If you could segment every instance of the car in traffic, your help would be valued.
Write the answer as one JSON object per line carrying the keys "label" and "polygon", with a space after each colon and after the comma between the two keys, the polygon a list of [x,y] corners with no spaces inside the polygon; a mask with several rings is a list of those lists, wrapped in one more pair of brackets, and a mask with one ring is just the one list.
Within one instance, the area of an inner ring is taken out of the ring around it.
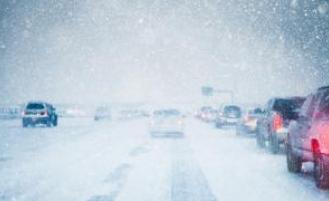
{"label": "car in traffic", "polygon": [[184,116],[176,109],[165,109],[163,110],[158,110],[154,111],[151,117],[150,121],[150,125],[149,129],[152,136],[158,137],[163,136],[175,136],[180,137],[184,136]]}
{"label": "car in traffic", "polygon": [[240,107],[236,105],[225,105],[218,113],[216,118],[215,120],[215,124],[216,128],[221,128],[224,126],[236,126],[240,119],[242,115],[242,111]]}
{"label": "car in traffic", "polygon": [[46,125],[47,127],[56,126],[58,125],[58,116],[54,107],[54,106],[48,103],[44,102],[30,102],[28,103],[27,103],[23,110],[22,115],[22,123],[23,127],[33,126],[40,125]]}
{"label": "car in traffic", "polygon": [[205,107],[201,107],[201,108],[197,113],[197,118],[198,118],[203,121],[207,123],[214,122],[217,114],[217,112],[213,107],[209,106],[203,106]]}
{"label": "car in traffic", "polygon": [[257,145],[262,148],[266,146],[267,142],[268,142],[271,153],[275,154],[279,152],[280,149],[280,145],[284,144],[287,136],[288,128],[290,121],[296,119],[299,111],[305,99],[304,97],[290,97],[286,98],[273,98],[268,101],[265,107],[265,113],[263,117],[258,120],[257,124],[257,128],[256,137]]}
{"label": "car in traffic", "polygon": [[110,120],[112,119],[112,115],[111,110],[109,107],[101,106],[103,107],[98,107],[95,112],[94,120],[96,121],[105,120]]}
{"label": "car in traffic", "polygon": [[254,109],[250,109],[244,114],[242,116],[237,124],[236,129],[236,133],[237,135],[246,134],[255,134],[257,130],[257,121],[261,118],[264,113],[262,109],[260,108],[256,108]]}
{"label": "car in traffic", "polygon": [[297,119],[290,123],[286,146],[287,165],[289,172],[293,172],[296,173],[301,172],[303,162],[314,162],[314,176],[317,187],[323,189],[329,189],[329,86],[320,88],[314,93],[309,95],[302,107]]}

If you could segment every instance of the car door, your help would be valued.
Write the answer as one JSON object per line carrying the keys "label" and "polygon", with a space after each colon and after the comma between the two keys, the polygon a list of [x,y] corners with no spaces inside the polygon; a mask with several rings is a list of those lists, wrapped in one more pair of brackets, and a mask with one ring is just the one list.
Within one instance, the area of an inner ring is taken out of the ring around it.
{"label": "car door", "polygon": [[274,113],[273,107],[275,103],[276,99],[271,99],[268,104],[267,106],[267,110],[265,116],[266,116],[265,120],[266,119],[265,125],[266,135],[267,140],[271,134],[272,130],[272,121]]}
{"label": "car door", "polygon": [[292,130],[291,134],[292,136],[291,141],[292,139],[292,144],[298,151],[301,155],[306,146],[306,142],[308,138],[310,127],[311,129],[312,117],[314,110],[314,104],[315,98],[313,95],[309,95],[303,105],[299,114],[297,121],[293,122],[292,123]]}
{"label": "car door", "polygon": [[305,105],[303,105],[302,110],[302,111],[299,118],[298,119],[298,130],[296,138],[297,146],[297,147],[301,153],[302,153],[305,158],[310,159],[312,158],[311,149],[311,143],[310,141],[311,131],[313,123],[313,118],[316,107],[318,104],[320,98],[320,94],[316,93],[318,94],[312,95],[310,95]]}
{"label": "car door", "polygon": [[[308,143],[304,145],[306,149],[311,151],[312,149],[312,145],[311,140],[316,139],[321,143],[327,141],[329,138],[325,137],[324,136],[323,134],[327,135],[329,116],[329,91],[321,91],[321,93],[319,93],[318,99],[315,104],[315,108],[313,114],[312,127],[309,133],[307,140]],[[323,137],[322,138],[322,139],[319,138]]]}

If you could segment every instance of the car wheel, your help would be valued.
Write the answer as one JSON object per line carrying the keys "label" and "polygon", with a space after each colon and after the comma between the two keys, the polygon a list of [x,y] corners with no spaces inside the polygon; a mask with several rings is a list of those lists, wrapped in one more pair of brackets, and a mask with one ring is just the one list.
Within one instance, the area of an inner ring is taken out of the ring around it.
{"label": "car wheel", "polygon": [[302,164],[302,163],[299,157],[296,156],[293,152],[291,146],[288,145],[287,148],[286,158],[287,162],[287,167],[288,171],[293,173],[297,173],[301,172]]}
{"label": "car wheel", "polygon": [[48,127],[51,127],[52,125],[52,120],[50,119],[48,119],[46,123],[47,128]]}
{"label": "car wheel", "polygon": [[316,186],[321,189],[329,189],[329,167],[328,163],[326,166],[324,159],[323,161],[323,157],[320,155],[318,155],[314,157],[314,179],[315,177]]}
{"label": "car wheel", "polygon": [[24,120],[22,122],[23,129],[24,128],[28,127],[28,123]]}
{"label": "car wheel", "polygon": [[216,128],[220,129],[221,127],[222,129],[222,124],[218,122],[216,122]]}
{"label": "car wheel", "polygon": [[277,154],[279,151],[280,147],[278,139],[279,138],[275,135],[277,134],[271,134],[270,139],[270,149],[272,154]]}
{"label": "car wheel", "polygon": [[57,127],[58,123],[58,118],[56,117],[53,122],[53,126],[56,127]]}
{"label": "car wheel", "polygon": [[258,147],[263,148],[265,147],[265,140],[262,134],[258,131],[256,133],[256,139]]}

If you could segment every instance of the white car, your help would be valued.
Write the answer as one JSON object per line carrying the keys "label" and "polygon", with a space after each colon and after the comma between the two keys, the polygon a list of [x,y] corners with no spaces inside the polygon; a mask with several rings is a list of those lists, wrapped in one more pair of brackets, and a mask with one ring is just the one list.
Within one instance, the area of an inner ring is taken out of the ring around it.
{"label": "white car", "polygon": [[180,137],[184,136],[184,117],[178,110],[174,109],[167,109],[165,110],[160,110],[154,111],[151,117],[150,122],[150,132],[152,136],[180,136]]}

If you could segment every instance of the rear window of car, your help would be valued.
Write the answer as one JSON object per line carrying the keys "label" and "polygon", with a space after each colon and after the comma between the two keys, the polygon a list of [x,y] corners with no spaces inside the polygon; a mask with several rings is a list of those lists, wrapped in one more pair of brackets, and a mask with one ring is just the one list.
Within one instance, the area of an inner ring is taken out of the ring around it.
{"label": "rear window of car", "polygon": [[297,109],[300,108],[305,100],[306,99],[277,99],[274,104],[273,108],[275,111],[282,112],[292,112]]}
{"label": "rear window of car", "polygon": [[237,115],[238,116],[242,115],[241,114],[241,110],[240,107],[236,106],[226,106],[224,109],[224,114],[233,113]]}
{"label": "rear window of car", "polygon": [[45,108],[43,104],[37,103],[29,103],[26,108],[26,109],[31,110],[40,110]]}

